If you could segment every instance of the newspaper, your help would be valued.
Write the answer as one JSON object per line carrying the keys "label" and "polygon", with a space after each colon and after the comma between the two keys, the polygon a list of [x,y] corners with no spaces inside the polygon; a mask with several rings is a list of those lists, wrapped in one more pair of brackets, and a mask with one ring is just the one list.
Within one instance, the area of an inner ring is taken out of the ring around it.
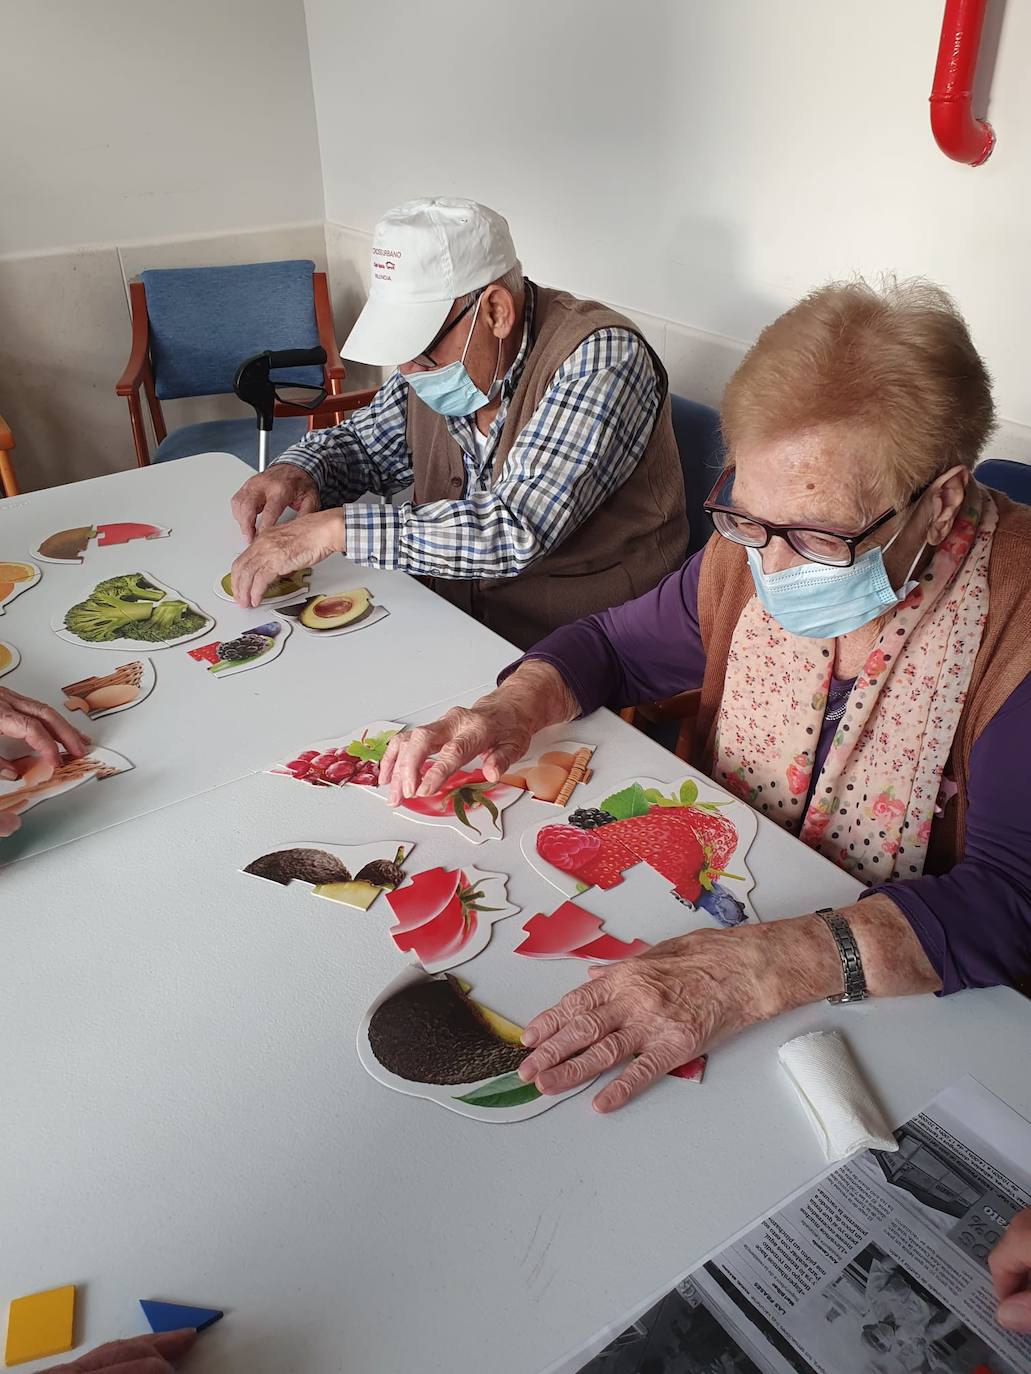
{"label": "newspaper", "polygon": [[939,1094],[929,1107],[897,1130],[898,1152],[867,1151],[835,1169],[728,1245],[688,1277],[587,1366],[591,1374],[1031,1374],[1031,1337],[1007,1333],[996,1324],[987,1256],[1014,1214],[1031,1203],[1031,1125],[970,1077]]}

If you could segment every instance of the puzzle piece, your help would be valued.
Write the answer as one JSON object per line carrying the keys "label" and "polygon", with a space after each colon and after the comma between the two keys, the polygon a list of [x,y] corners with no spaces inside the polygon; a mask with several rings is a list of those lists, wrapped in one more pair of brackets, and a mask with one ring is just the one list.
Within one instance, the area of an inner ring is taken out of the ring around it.
{"label": "puzzle piece", "polygon": [[522,927],[527,937],[513,952],[532,958],[577,958],[600,962],[615,961],[631,957],[648,949],[648,943],[638,939],[627,943],[603,932],[603,920],[568,900],[549,914],[537,913]]}
{"label": "puzzle piece", "polygon": [[219,1310],[141,1299],[140,1305],[154,1333],[193,1329],[199,1333],[205,1330],[223,1317],[225,1312]]}
{"label": "puzzle piece", "polygon": [[470,959],[482,951],[490,941],[493,923],[519,912],[507,899],[507,878],[502,874],[483,872],[473,868],[451,870],[439,867],[414,874],[406,884],[387,894],[386,900],[396,919],[389,932],[397,948],[416,957],[428,973],[440,972]]}
{"label": "puzzle piece", "polygon": [[73,1284],[12,1300],[10,1304],[5,1354],[5,1361],[8,1366],[63,1353],[72,1348],[76,1288]]}

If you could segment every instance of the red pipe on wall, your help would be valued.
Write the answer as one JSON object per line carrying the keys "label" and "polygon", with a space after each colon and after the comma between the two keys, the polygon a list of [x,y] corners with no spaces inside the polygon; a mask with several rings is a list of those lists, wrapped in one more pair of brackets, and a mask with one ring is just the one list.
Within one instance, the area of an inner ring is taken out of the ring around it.
{"label": "red pipe on wall", "polygon": [[951,159],[974,166],[980,165],[991,155],[995,142],[995,134],[988,122],[974,118],[971,107],[972,87],[987,0],[946,0],[935,74],[930,100],[932,133],[939,148]]}

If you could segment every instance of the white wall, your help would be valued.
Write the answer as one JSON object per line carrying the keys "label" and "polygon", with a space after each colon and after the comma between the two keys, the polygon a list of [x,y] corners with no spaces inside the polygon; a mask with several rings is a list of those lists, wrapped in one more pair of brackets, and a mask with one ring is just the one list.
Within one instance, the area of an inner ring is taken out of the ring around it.
{"label": "white wall", "polygon": [[[396,0],[388,7],[305,0],[328,220],[357,232],[356,245],[384,208],[416,194],[462,194],[482,199],[507,214],[526,269],[541,280],[648,314],[677,389],[713,401],[743,342],[806,289],[830,277],[888,269],[933,277],[954,292],[996,379],[999,409],[1009,420],[1031,425],[1031,389],[1027,385],[1027,302],[1031,300],[1031,90],[1026,79],[1031,9],[1012,0],[1001,27],[990,112],[1000,142],[988,165],[975,170],[949,162],[931,141],[927,103],[941,20],[941,0],[870,0],[864,5],[788,0],[520,0],[519,4],[458,0]],[[985,46],[989,67],[1000,21],[1000,0],[994,0]]]}
{"label": "white wall", "polygon": [[[0,411],[15,431],[15,472],[26,490],[120,469],[134,464],[126,404],[113,393],[129,350],[128,280],[144,266],[212,265],[287,257],[310,257],[325,267],[322,185],[302,0],[0,0]],[[245,409],[231,400],[177,401],[165,408],[170,426]]]}
{"label": "white wall", "polygon": [[80,245],[203,233],[323,218],[323,200],[302,0],[173,0],[5,0],[0,17],[0,253],[26,252]]}

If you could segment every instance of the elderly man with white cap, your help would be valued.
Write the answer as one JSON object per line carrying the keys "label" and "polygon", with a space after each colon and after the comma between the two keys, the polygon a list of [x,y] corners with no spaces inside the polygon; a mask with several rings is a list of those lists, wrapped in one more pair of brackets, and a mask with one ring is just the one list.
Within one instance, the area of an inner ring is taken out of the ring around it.
{"label": "elderly man with white cap", "polygon": [[[340,551],[361,564],[432,578],[437,591],[523,648],[555,627],[645,593],[684,560],[688,536],[682,476],[671,423],[667,378],[661,363],[632,322],[606,307],[525,280],[505,219],[473,200],[425,199],[406,203],[385,215],[374,231],[370,296],[342,351],[347,359],[397,367],[369,405],[333,428],[311,432],[237,492],[232,508],[249,546],[233,565],[233,591],[238,603],[255,607],[274,578]],[[414,484],[414,500],[398,505],[355,504],[365,492],[390,497]],[[299,518],[275,524],[287,507]]]}

